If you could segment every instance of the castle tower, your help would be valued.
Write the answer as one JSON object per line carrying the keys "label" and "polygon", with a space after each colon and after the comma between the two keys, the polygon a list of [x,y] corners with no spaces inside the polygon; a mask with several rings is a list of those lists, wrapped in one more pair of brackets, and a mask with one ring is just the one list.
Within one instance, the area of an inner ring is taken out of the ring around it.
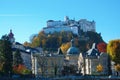
{"label": "castle tower", "polygon": [[64,21],[69,21],[69,17],[67,16],[65,16],[64,19]]}
{"label": "castle tower", "polygon": [[14,34],[12,33],[12,29],[10,29],[10,33],[8,35],[9,39],[11,43],[15,42]]}

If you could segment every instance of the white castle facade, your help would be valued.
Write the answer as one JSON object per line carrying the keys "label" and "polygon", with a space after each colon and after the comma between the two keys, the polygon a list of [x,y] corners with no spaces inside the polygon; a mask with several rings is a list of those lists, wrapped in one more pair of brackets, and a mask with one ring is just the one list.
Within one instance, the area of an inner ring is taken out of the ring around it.
{"label": "white castle facade", "polygon": [[77,21],[70,19],[68,19],[70,18],[66,16],[64,19],[64,21],[60,21],[48,20],[47,23],[47,27],[44,27],[43,30],[46,34],[47,33],[59,32],[64,31],[71,31],[73,33],[78,35],[80,29],[81,30],[84,32],[91,31],[95,32],[96,31],[95,26],[95,22],[93,21],[87,21],[86,19],[82,19],[78,21]]}

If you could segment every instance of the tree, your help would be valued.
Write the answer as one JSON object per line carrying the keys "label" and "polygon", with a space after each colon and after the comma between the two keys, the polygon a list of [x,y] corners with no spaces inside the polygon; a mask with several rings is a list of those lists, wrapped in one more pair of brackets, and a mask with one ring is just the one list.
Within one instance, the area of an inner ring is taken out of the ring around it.
{"label": "tree", "polygon": [[98,72],[102,72],[103,70],[103,66],[100,64],[96,66],[97,73]]}
{"label": "tree", "polygon": [[0,58],[2,61],[2,72],[6,74],[10,74],[8,73],[12,72],[12,66],[13,62],[12,64],[13,60],[12,51],[11,44],[9,40],[9,37],[6,35],[2,36],[2,38],[0,40]]}
{"label": "tree", "polygon": [[56,51],[62,44],[62,43],[66,43],[70,41],[73,35],[72,32],[67,31],[69,32],[65,31],[57,32],[55,32],[51,34],[46,34],[42,31],[37,34],[39,35],[32,35],[30,39],[31,40],[30,43],[26,42],[25,41],[24,45],[32,47],[39,47],[39,46],[43,47],[44,50]]}
{"label": "tree", "polygon": [[106,45],[103,41],[101,44],[100,42],[97,46],[97,50],[98,48],[99,52],[103,52],[106,53],[107,51],[107,43]]}
{"label": "tree", "polygon": [[85,35],[89,37],[89,40],[90,44],[96,43],[97,44],[104,41],[103,40],[102,38],[100,33],[99,35],[97,32],[88,31]]}
{"label": "tree", "polygon": [[88,50],[86,46],[87,46],[87,42],[83,40],[80,40],[79,43],[79,50],[83,53],[84,53]]}
{"label": "tree", "polygon": [[79,47],[79,39],[78,38],[74,38],[75,42],[74,40],[74,45],[77,47]]}
{"label": "tree", "polygon": [[32,45],[30,46],[34,47],[38,47],[40,45],[40,41],[39,37],[34,37],[33,42],[32,40]]}
{"label": "tree", "polygon": [[32,42],[34,38],[38,36],[38,34],[32,34],[30,37],[30,42]]}
{"label": "tree", "polygon": [[120,70],[120,64],[118,64],[115,66],[115,70],[119,72]]}
{"label": "tree", "polygon": [[64,44],[62,44],[60,48],[61,48],[61,49],[64,54],[68,52],[67,51],[71,44],[69,41],[68,43]]}
{"label": "tree", "polygon": [[18,66],[19,64],[23,64],[23,60],[21,56],[20,51],[17,49],[13,54],[13,64],[14,66]]}
{"label": "tree", "polygon": [[113,61],[117,64],[120,64],[120,40],[113,40],[109,41],[109,42],[107,46],[107,52],[110,56]]}
{"label": "tree", "polygon": [[31,44],[29,42],[25,41],[23,45],[26,46],[31,46]]}
{"label": "tree", "polygon": [[19,64],[18,66],[13,66],[13,69],[14,73],[19,74],[31,74],[31,71],[24,66],[23,64]]}

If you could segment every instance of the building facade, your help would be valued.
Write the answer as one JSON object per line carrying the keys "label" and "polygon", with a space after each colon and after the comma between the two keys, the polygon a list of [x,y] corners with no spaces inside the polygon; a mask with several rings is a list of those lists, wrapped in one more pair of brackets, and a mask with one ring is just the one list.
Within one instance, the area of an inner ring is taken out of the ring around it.
{"label": "building facade", "polygon": [[26,67],[27,68],[31,70],[32,70],[32,66],[31,57],[31,53],[37,53],[41,54],[42,52],[42,48],[40,47],[33,48],[27,47],[20,43],[15,41],[14,35],[12,31],[11,29],[8,35],[10,43],[11,41],[12,47],[12,49],[13,55],[15,51],[19,50],[21,58],[22,58],[23,62],[23,63]]}
{"label": "building facade", "polygon": [[84,75],[88,74],[86,75],[109,75],[109,65],[110,67],[109,62],[109,57],[107,53],[99,53],[97,49],[95,49],[95,44],[93,44],[93,47],[87,51],[88,52],[81,54],[83,55],[79,55],[78,62],[78,66],[79,72],[80,70],[82,74]]}
{"label": "building facade", "polygon": [[44,55],[45,56],[41,55],[33,55],[32,58],[32,73],[36,75],[37,77],[37,75],[47,77],[61,76],[63,74],[61,72],[63,68],[64,56],[62,55],[50,55],[52,56]]}
{"label": "building facade", "polygon": [[47,27],[43,28],[43,31],[48,34],[49,33],[59,32],[64,31],[71,31],[73,33],[78,35],[80,30],[82,30],[84,32],[91,31],[95,32],[96,30],[95,26],[95,22],[93,21],[87,21],[86,19],[82,19],[78,21],[76,21],[73,19],[74,20],[70,19],[68,19],[70,18],[66,16],[64,19],[64,21],[60,21],[48,20],[47,23]]}

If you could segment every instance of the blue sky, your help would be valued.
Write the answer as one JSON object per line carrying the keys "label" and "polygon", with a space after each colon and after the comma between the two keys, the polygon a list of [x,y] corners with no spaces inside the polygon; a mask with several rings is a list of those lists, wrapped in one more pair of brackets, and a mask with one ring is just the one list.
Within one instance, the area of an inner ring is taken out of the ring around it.
{"label": "blue sky", "polygon": [[93,19],[96,23],[96,31],[102,35],[103,39],[107,42],[114,39],[120,39],[120,0],[0,0],[0,37],[5,34],[8,34],[10,29],[12,29],[15,36],[16,41],[22,43],[26,41],[29,41],[29,37],[33,34],[35,34],[42,30],[42,28],[46,26],[46,21],[50,19],[55,20],[63,20],[65,15],[72,19],[75,18],[75,20],[86,19],[92,21]]}

